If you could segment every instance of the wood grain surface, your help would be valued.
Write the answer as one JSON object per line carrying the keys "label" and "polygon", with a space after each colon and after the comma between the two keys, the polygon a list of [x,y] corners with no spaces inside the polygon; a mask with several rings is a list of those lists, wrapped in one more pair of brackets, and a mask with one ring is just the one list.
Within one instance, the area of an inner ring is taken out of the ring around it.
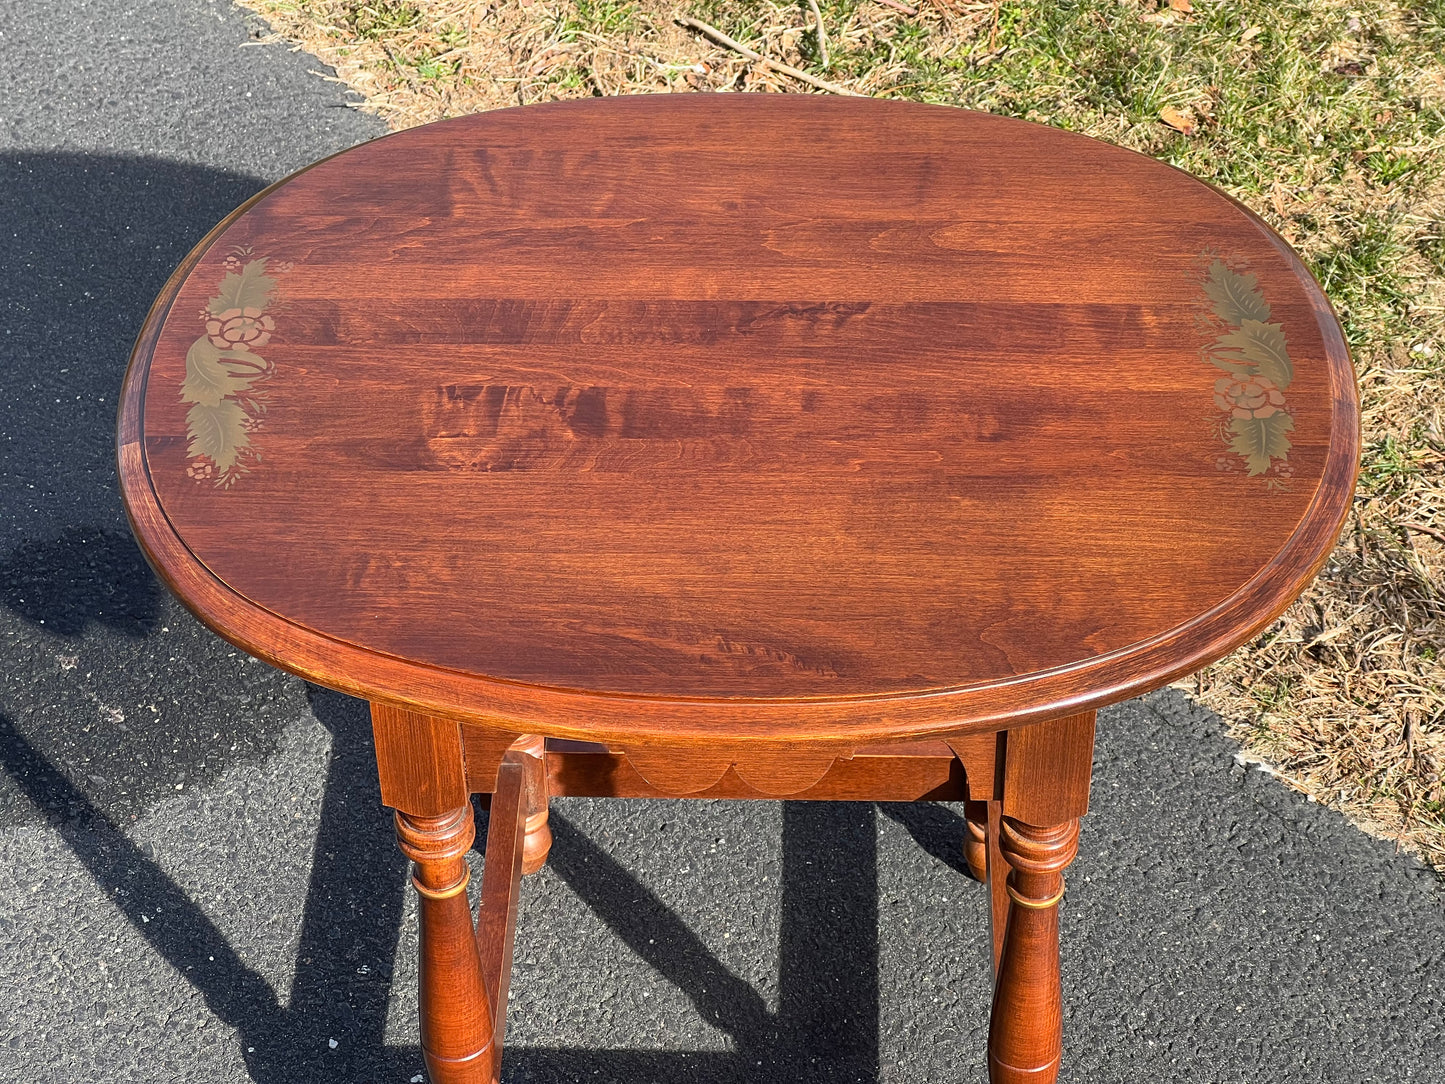
{"label": "wood grain surface", "polygon": [[1297,257],[1257,218],[1207,185],[1153,160],[1070,133],[940,106],[780,95],[685,95],[557,103],[478,115],[394,134],[324,161],[269,189],[222,223],[176,272],[143,328],[125,384],[119,438],[124,497],[142,546],[167,582],[221,635],[305,677],[373,699],[559,737],[619,741],[692,735],[861,741],[954,732],[1077,712],[1159,685],[1230,650],[1279,613],[1325,560],[1349,503],[1359,450],[1355,380],[1336,318]]}

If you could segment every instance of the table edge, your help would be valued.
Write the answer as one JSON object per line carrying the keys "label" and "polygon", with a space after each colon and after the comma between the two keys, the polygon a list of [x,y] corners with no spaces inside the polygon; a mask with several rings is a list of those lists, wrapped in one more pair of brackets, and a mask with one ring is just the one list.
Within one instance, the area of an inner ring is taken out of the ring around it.
{"label": "table edge", "polygon": [[[697,738],[738,741],[796,738],[804,725],[809,740],[860,743],[999,729],[1092,710],[1150,691],[1211,663],[1250,639],[1279,616],[1324,566],[1351,506],[1361,445],[1356,374],[1339,322],[1318,282],[1287,242],[1242,202],[1184,170],[1125,147],[1107,144],[1178,172],[1234,204],[1288,262],[1307,290],[1324,343],[1333,406],[1328,458],[1311,502],[1295,530],[1269,563],[1220,604],[1152,638],[1062,667],[966,685],[890,693],[803,697],[676,697],[543,686],[473,674],[406,659],[339,639],[299,624],[239,594],[213,573],[174,530],[152,485],[140,435],[150,357],[173,302],[196,264],[228,226],[275,190],[353,147],[318,160],[257,192],[208,231],[170,276],[145,317],[128,362],[117,409],[117,464],[123,505],[142,552],[162,582],[206,627],[239,648],[303,679],[376,702],[547,736],[619,742]],[[1295,567],[1289,559],[1303,551],[1315,556]],[[558,102],[517,108],[576,107],[576,103]]]}

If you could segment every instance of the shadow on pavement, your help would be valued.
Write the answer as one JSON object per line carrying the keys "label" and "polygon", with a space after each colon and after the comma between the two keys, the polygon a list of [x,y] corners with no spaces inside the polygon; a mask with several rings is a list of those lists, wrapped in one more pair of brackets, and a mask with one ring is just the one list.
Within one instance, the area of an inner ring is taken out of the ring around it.
{"label": "shadow on pavement", "polygon": [[[113,903],[159,955],[200,992],[211,1012],[240,1033],[249,1073],[260,1084],[305,1080],[325,1084],[371,1079],[411,1080],[421,1060],[416,1046],[386,1046],[384,1032],[407,873],[380,802],[366,705],[360,701],[313,687],[313,710],[333,739],[293,984],[284,1005],[267,983],[239,957],[209,918],[155,862],[0,715],[0,764],[76,855]],[[507,1077],[531,1081],[572,1080],[739,1081],[766,1078],[871,1082],[879,1078],[877,901],[875,809],[867,803],[784,803],[780,1012],[771,1015],[754,989],[732,975],[661,901],[562,816],[554,813],[551,869],[629,946],[688,996],[704,1019],[715,1021],[734,1039],[735,1051],[726,1054],[512,1047],[507,1052]],[[346,1038],[335,1052],[318,1044],[317,1035]]]}
{"label": "shadow on pavement", "polygon": [[9,380],[0,403],[0,433],[6,434],[3,485],[11,497],[0,515],[35,541],[63,535],[66,529],[91,524],[124,529],[114,481],[114,421],[120,384],[134,339],[152,302],[175,266],[214,224],[267,183],[256,177],[158,159],[77,153],[11,152],[0,152],[0,323],[0,355]]}
{"label": "shadow on pavement", "polygon": [[782,903],[779,937],[779,1012],[771,1014],[754,988],[730,973],[683,922],[604,851],[554,810],[551,819],[555,839],[548,865],[629,948],[689,997],[699,1016],[728,1034],[734,1050],[726,1054],[667,1051],[513,1048],[504,1053],[504,1074],[526,1081],[597,1080],[677,1082],[767,1080],[877,1081],[879,1073],[878,901],[875,818],[872,804],[845,802],[783,802]]}
{"label": "shadow on pavement", "polygon": [[[405,881],[403,863],[379,803],[365,709],[341,696],[318,694],[317,716],[332,730],[333,746],[301,936],[296,977],[285,1008],[266,981],[244,962],[209,918],[156,863],[0,715],[0,764],[59,833],[105,894],[156,952],[198,991],[215,1017],[238,1031],[251,1077],[260,1084],[302,1079],[322,1084],[349,1082],[373,1075],[395,1080],[409,1079],[420,1060],[417,1049],[383,1046],[382,1037]],[[317,1041],[317,1035],[346,1035],[349,1041],[334,1053]],[[352,806],[364,807],[366,815],[353,814]]]}
{"label": "shadow on pavement", "polygon": [[[12,679],[1,707],[17,732],[71,779],[83,780],[92,804],[121,824],[176,787],[215,780],[230,764],[269,756],[283,726],[303,710],[297,684],[253,668],[190,619],[157,582],[132,539],[119,500],[114,462],[115,415],[120,384],[135,336],[153,300],[178,262],[221,218],[267,184],[259,177],[159,159],[86,153],[0,151],[0,368],[7,376],[0,414],[0,670]],[[0,780],[0,825],[28,817],[25,800]]]}
{"label": "shadow on pavement", "polygon": [[[260,178],[163,160],[77,153],[0,152],[0,363],[13,378],[0,404],[6,470],[0,473],[0,536],[12,540],[0,557],[0,605],[20,621],[1,661],[25,691],[0,714],[0,763],[8,777],[0,797],[0,822],[20,812],[55,829],[137,932],[201,993],[212,1013],[239,1032],[251,1076],[260,1084],[304,1079],[320,1084],[375,1078],[409,1081],[421,1061],[416,1047],[384,1045],[384,1029],[407,877],[378,793],[368,714],[362,702],[313,687],[310,707],[333,738],[293,986],[284,1002],[235,952],[212,921],[119,826],[174,791],[176,780],[203,786],[235,762],[267,756],[288,715],[285,677],[256,668],[183,614],[152,574],[126,528],[114,479],[114,415],[125,364],[145,313],[174,267],[216,222],[266,184]],[[878,1074],[877,899],[874,814],[869,804],[785,804],[781,1013],[769,1014],[755,991],[729,974],[675,915],[582,833],[557,816],[552,868],[623,938],[733,1036],[732,1055],[512,1048],[506,1072],[530,1080],[754,1080],[759,1061],[796,1079],[875,1081]],[[154,703],[137,721],[135,706],[159,697],[158,684],[178,695],[174,714]],[[318,1049],[317,1035],[347,1035],[339,1050]]]}
{"label": "shadow on pavement", "polygon": [[971,879],[972,875],[964,859],[962,845],[966,832],[966,823],[963,817],[944,806],[930,802],[898,803],[878,803],[878,811],[905,829],[922,850],[960,875]]}
{"label": "shadow on pavement", "polygon": [[72,637],[84,634],[89,626],[95,623],[129,638],[144,638],[158,630],[162,591],[131,534],[101,529],[68,528],[56,540],[25,542],[0,561],[0,602],[28,621],[55,634]]}

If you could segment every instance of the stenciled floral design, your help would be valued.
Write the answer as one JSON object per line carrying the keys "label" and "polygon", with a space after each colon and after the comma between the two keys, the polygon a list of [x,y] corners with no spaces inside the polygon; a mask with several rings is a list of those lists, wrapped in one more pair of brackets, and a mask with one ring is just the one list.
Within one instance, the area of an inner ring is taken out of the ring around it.
{"label": "stenciled floral design", "polygon": [[1258,419],[1266,418],[1274,414],[1284,406],[1283,393],[1266,377],[1256,376],[1248,378],[1224,377],[1215,382],[1215,403],[1235,419],[1253,418]]}
{"label": "stenciled floral design", "polygon": [[274,319],[255,307],[243,309],[230,309],[206,320],[207,336],[214,345],[223,350],[253,350],[267,344],[274,327]]}
{"label": "stenciled floral design", "polygon": [[219,487],[229,487],[261,458],[251,436],[260,426],[266,410],[266,399],[257,386],[271,376],[274,368],[256,351],[267,345],[276,326],[273,317],[266,311],[273,301],[277,282],[274,274],[268,274],[268,258],[253,258],[250,247],[237,247],[226,258],[219,292],[199,313],[205,332],[194,341],[186,355],[186,374],[179,397],[190,406],[187,413],[188,475],[199,482],[210,481]]}
{"label": "stenciled floral design", "polygon": [[1217,256],[1210,261],[1203,284],[1208,328],[1215,338],[1201,351],[1205,360],[1227,374],[1214,382],[1214,403],[1221,413],[1212,420],[1213,430],[1232,454],[1219,456],[1215,465],[1224,472],[1243,466],[1249,476],[1263,476],[1269,488],[1284,488],[1294,472],[1287,462],[1295,422],[1284,395],[1294,376],[1282,324],[1270,322],[1271,309],[1259,287],[1256,274],[1237,272]]}

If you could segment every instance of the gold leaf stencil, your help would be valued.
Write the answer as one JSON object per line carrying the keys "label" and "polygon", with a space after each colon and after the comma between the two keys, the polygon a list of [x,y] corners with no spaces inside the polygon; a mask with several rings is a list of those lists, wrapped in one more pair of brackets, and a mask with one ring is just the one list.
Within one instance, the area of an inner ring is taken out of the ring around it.
{"label": "gold leaf stencil", "polygon": [[1280,412],[1263,418],[1234,419],[1231,425],[1232,438],[1230,442],[1230,448],[1246,460],[1249,475],[1253,476],[1267,473],[1274,458],[1284,460],[1290,447],[1286,434],[1293,430],[1293,420],[1289,414]]}
{"label": "gold leaf stencil", "polygon": [[1246,317],[1236,329],[1221,336],[1216,345],[1218,356],[1252,367],[1282,390],[1290,384],[1293,374],[1281,325],[1266,323]]}
{"label": "gold leaf stencil", "polygon": [[222,488],[229,488],[260,459],[250,434],[260,426],[265,409],[265,395],[256,387],[272,375],[272,367],[259,353],[275,330],[274,318],[267,312],[273,301],[277,278],[268,272],[268,258],[253,258],[250,247],[237,247],[225,258],[225,272],[218,292],[199,313],[206,328],[186,352],[186,375],[179,394],[182,401],[191,405],[187,413],[187,474],[198,482],[209,481]]}
{"label": "gold leaf stencil", "polygon": [[1257,283],[1257,276],[1250,274],[1245,275],[1234,272],[1221,260],[1215,259],[1210,266],[1208,276],[1204,284],[1205,292],[1213,303],[1214,313],[1221,322],[1239,327],[1247,319],[1267,321],[1270,314],[1270,308],[1264,300]]}
{"label": "gold leaf stencil", "polygon": [[188,456],[193,459],[203,457],[213,463],[221,478],[236,469],[239,459],[249,446],[249,437],[245,427],[246,413],[234,400],[225,399],[214,405],[202,403],[195,404],[188,413]]}
{"label": "gold leaf stencil", "polygon": [[1226,374],[1215,381],[1214,404],[1223,413],[1212,421],[1213,430],[1231,454],[1219,455],[1216,467],[1224,472],[1243,468],[1250,477],[1263,476],[1269,488],[1286,488],[1294,470],[1287,461],[1291,444],[1288,434],[1294,430],[1294,419],[1284,395],[1294,376],[1283,325],[1268,321],[1272,310],[1264,297],[1256,275],[1237,271],[1216,255],[1209,264],[1202,285],[1210,329],[1215,338],[1203,350],[1204,359]]}

